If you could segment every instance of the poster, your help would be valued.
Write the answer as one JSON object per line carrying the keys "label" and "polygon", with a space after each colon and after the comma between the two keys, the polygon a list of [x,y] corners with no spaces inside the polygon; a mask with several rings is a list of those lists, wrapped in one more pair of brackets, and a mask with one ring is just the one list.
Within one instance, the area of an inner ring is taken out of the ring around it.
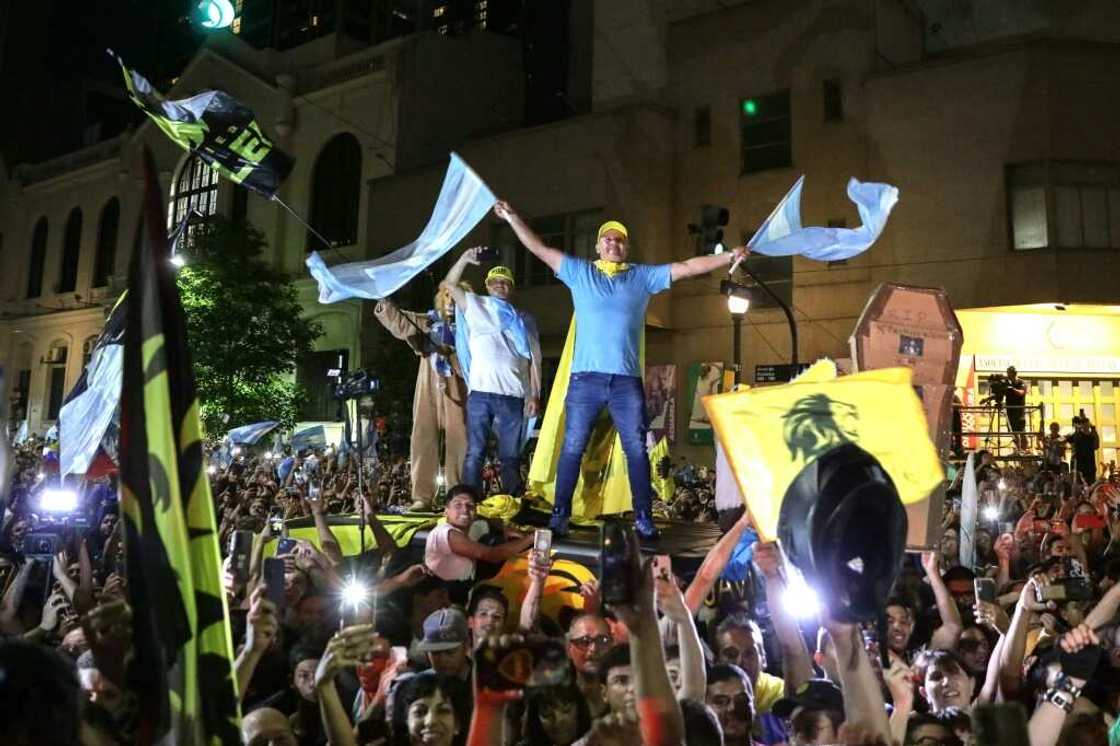
{"label": "poster", "polygon": [[693,445],[712,445],[714,441],[711,422],[703,404],[704,397],[721,392],[724,362],[705,362],[703,363],[692,363],[689,367],[689,385],[688,389],[689,419],[687,442]]}
{"label": "poster", "polygon": [[676,410],[676,366],[671,364],[647,366],[645,370],[644,387],[648,428],[655,443],[665,437],[671,445],[675,440]]}

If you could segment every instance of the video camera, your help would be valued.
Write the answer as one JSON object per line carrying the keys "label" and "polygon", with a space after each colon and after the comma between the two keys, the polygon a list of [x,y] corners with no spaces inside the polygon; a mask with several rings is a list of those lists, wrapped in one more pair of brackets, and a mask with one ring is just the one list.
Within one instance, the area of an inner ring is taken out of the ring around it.
{"label": "video camera", "polygon": [[368,371],[364,370],[341,372],[333,390],[335,398],[341,400],[354,399],[374,393],[380,389],[380,379]]}
{"label": "video camera", "polygon": [[1011,388],[1011,382],[1004,374],[996,373],[988,376],[987,378],[989,390],[989,395],[981,400],[980,405],[994,404],[997,406],[1002,406],[1006,396]]}

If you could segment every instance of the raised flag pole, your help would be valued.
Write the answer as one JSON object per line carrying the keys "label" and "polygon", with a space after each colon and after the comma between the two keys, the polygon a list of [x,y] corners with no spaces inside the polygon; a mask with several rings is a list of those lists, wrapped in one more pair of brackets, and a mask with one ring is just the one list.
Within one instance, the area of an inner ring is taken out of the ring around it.
{"label": "raised flag pole", "polygon": [[327,249],[332,249],[336,246],[316,230],[296,212],[274,193],[271,199],[280,205],[313,235],[323,242]]}

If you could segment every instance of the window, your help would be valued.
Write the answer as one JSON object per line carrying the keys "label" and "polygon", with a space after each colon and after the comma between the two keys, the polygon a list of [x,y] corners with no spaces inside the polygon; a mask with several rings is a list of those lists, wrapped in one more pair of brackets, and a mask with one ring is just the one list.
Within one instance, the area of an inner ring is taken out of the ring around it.
{"label": "window", "polygon": [[[310,224],[327,239],[340,246],[351,245],[357,243],[358,217],[361,186],[362,152],[357,139],[349,133],[342,133],[334,137],[323,147],[313,168],[310,219]],[[309,250],[324,248],[320,240],[308,231],[306,243]]]}
{"label": "window", "polygon": [[[602,221],[601,209],[591,209],[535,218],[528,221],[545,243],[574,256],[589,259],[594,259],[598,228]],[[528,287],[557,284],[558,280],[548,266],[522,247],[507,223],[494,223],[492,228],[490,245],[501,249],[504,263],[513,270],[517,282],[523,287]]]}
{"label": "window", "polygon": [[823,81],[824,122],[842,122],[844,117],[843,110],[843,100],[841,83],[839,79],[828,79]]}
{"label": "window", "polygon": [[48,232],[48,227],[45,215],[39,219],[34,230],[33,234],[28,276],[28,281],[26,298],[35,298],[41,296]]}
{"label": "window", "polygon": [[82,214],[80,209],[76,207],[71,210],[65,226],[63,246],[63,252],[57,292],[61,293],[74,292],[76,285],[81,244]]}
{"label": "window", "polygon": [[766,95],[746,98],[740,102],[741,144],[741,170],[743,174],[792,166],[791,139],[791,115],[789,90]]}
{"label": "window", "polygon": [[48,372],[47,410],[46,419],[51,422],[57,420],[65,395],[65,379],[68,350],[64,343],[56,342],[51,347],[45,361],[49,367]]}
{"label": "window", "polygon": [[109,277],[113,274],[115,267],[115,258],[120,216],[120,204],[117,198],[113,197],[106,203],[101,212],[99,225],[92,287],[103,287],[108,285]]}
{"label": "window", "polygon": [[189,156],[181,167],[172,187],[167,229],[172,232],[188,218],[187,242],[194,231],[196,224],[217,211],[218,173],[196,156]]}
{"label": "window", "polygon": [[1008,166],[1007,182],[1011,245],[1014,250],[1029,250],[1043,248],[1120,248],[1120,169],[1113,163],[1037,162]]}
{"label": "window", "polygon": [[711,110],[710,106],[701,106],[694,109],[694,146],[698,147],[711,145]]}
{"label": "window", "polygon": [[82,367],[83,371],[89,364],[98,338],[97,334],[89,337],[83,342],[82,351]]}

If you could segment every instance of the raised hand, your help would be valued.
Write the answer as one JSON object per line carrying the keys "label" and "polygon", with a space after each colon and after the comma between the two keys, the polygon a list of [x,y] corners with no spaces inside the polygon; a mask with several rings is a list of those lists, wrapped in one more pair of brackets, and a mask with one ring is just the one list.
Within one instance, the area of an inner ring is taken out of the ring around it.
{"label": "raised hand", "polygon": [[332,637],[319,661],[315,676],[315,687],[322,687],[333,682],[334,678],[345,669],[355,667],[368,661],[372,653],[374,637],[373,625],[367,624],[347,626]]}

